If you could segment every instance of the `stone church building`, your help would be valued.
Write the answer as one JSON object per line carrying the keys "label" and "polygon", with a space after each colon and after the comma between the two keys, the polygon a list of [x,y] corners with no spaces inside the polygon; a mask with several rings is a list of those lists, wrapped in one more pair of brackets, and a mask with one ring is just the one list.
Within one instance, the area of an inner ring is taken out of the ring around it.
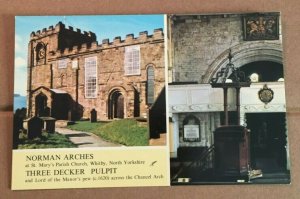
{"label": "stone church building", "polygon": [[[200,157],[203,151],[207,150],[214,145],[214,131],[224,124],[224,111],[223,92],[222,88],[213,88],[211,84],[214,80],[224,75],[227,83],[231,81],[231,71],[226,74],[226,67],[233,65],[245,74],[246,78],[251,79],[251,86],[240,89],[240,110],[237,116],[235,89],[229,89],[228,96],[229,125],[237,125],[235,118],[239,118],[239,123],[250,130],[250,136],[251,168],[260,169],[265,173],[280,172],[286,173],[290,168],[287,135],[285,95],[281,25],[279,13],[254,13],[252,14],[223,14],[201,15],[168,15],[168,31],[167,35],[169,68],[168,105],[170,121],[170,135],[171,172],[172,180],[177,182],[177,178],[194,178],[203,179],[200,173],[206,169],[213,168],[212,156]],[[184,168],[178,169],[177,165],[183,165],[196,160],[201,159],[200,164],[204,164],[201,171],[197,170],[192,174],[183,172]],[[228,57],[230,53],[233,57],[230,64]]]}
{"label": "stone church building", "polygon": [[31,33],[28,48],[28,97],[27,102],[28,116],[50,116],[57,119],[68,120],[77,120],[81,118],[89,118],[92,110],[95,109],[99,120],[104,120],[118,118],[147,117],[148,108],[153,104],[163,88],[165,80],[164,69],[164,35],[162,29],[155,29],[152,35],[148,35],[147,31],[140,32],[138,38],[129,33],[123,41],[120,36],[115,37],[112,42],[105,38],[100,45],[96,39],[96,35],[92,32],[81,31],[72,27],[67,27],[60,21],[55,27],[51,26],[48,28]]}

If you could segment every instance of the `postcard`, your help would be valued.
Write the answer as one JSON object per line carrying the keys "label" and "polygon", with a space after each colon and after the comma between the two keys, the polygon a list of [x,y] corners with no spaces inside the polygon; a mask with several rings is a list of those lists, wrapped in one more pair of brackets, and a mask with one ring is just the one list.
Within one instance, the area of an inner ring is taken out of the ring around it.
{"label": "postcard", "polygon": [[157,186],[220,184],[290,184],[290,165],[285,90],[281,16],[279,12],[266,13],[241,13],[141,15],[16,16],[15,49],[14,143],[12,173],[12,190],[75,188]]}

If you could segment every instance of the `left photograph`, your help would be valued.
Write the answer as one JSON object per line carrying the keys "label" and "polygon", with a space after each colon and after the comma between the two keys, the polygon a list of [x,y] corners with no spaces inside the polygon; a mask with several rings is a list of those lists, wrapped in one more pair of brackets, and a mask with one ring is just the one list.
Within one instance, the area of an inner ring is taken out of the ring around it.
{"label": "left photograph", "polygon": [[105,16],[16,16],[15,21],[15,69],[14,92],[14,136],[13,149],[71,148],[94,147],[157,146],[166,146],[166,107],[165,92],[164,15],[107,15]]}

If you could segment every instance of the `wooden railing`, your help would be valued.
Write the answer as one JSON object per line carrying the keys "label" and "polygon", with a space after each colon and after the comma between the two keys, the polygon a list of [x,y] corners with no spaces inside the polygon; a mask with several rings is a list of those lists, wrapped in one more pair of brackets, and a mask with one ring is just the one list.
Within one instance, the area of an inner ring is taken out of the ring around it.
{"label": "wooden railing", "polygon": [[[208,169],[208,164],[210,163],[214,164],[214,152],[215,146],[213,145],[203,151],[199,156],[199,157],[195,159],[195,160],[191,162],[187,165],[182,165],[181,167],[176,174],[172,177],[172,181],[177,179],[184,171],[188,170],[192,167],[198,167],[199,171],[200,172],[204,171],[207,167]],[[211,157],[211,159],[208,158]],[[214,166],[215,165],[211,166],[214,167]]]}

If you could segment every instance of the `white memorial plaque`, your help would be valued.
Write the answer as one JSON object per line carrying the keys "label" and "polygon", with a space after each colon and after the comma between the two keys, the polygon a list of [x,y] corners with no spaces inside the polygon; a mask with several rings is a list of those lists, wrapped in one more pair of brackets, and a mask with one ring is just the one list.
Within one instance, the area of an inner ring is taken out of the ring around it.
{"label": "white memorial plaque", "polygon": [[184,125],[184,138],[185,140],[196,141],[200,140],[199,125]]}

